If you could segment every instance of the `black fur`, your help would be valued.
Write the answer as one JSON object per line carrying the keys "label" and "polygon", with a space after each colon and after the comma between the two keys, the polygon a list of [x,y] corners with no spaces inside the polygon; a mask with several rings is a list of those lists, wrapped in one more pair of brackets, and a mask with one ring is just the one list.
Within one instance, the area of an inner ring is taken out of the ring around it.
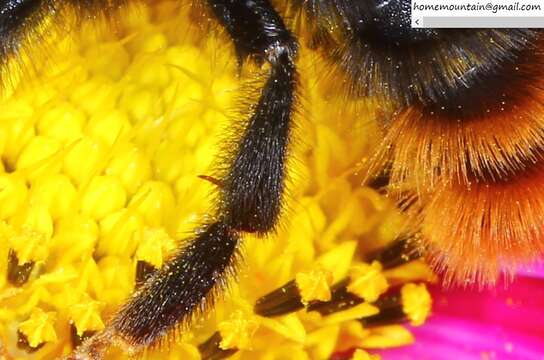
{"label": "black fur", "polygon": [[272,6],[268,0],[254,0],[250,1],[230,0],[207,0],[208,5],[229,34],[235,46],[240,61],[245,60],[249,56],[257,57],[261,61],[265,60],[267,51],[275,44],[282,46],[295,47],[295,41],[291,34],[286,28],[282,19]]}
{"label": "black fur", "polygon": [[[319,36],[311,39],[321,39],[315,46],[320,47],[326,59],[345,76],[347,86],[341,85],[353,97],[369,96],[377,98],[388,104],[394,102],[400,107],[416,103],[441,106],[444,102],[465,92],[466,88],[474,87],[484,92],[479,86],[486,83],[498,73],[503,65],[512,62],[534,37],[534,32],[524,29],[414,29],[410,27],[410,0],[295,0],[292,6],[295,11],[303,11],[314,21]],[[464,62],[464,70],[448,71],[447,67],[453,63]]]}
{"label": "black fur", "polygon": [[[38,70],[33,68],[36,64],[31,61],[25,63],[22,55],[35,55],[32,51],[41,50],[43,56],[47,56],[49,48],[54,46],[43,34],[52,31],[65,34],[75,24],[80,24],[83,20],[104,19],[110,19],[123,6],[127,4],[129,0],[0,0],[0,72],[0,88],[11,81],[15,74],[10,73],[6,70],[23,72]],[[10,60],[15,60],[20,67],[16,68],[9,67]],[[75,21],[67,21],[68,18]]]}
{"label": "black fur", "polygon": [[24,34],[24,30],[32,28],[37,22],[38,14],[51,6],[47,0],[5,0],[0,3],[0,61],[5,62],[8,56],[18,49],[19,44]]}
{"label": "black fur", "polygon": [[[221,189],[217,208],[216,223],[208,226],[186,247],[182,249],[144,284],[115,317],[112,327],[115,333],[123,339],[136,346],[147,346],[153,344],[178,324],[187,322],[213,302],[215,294],[223,289],[227,281],[233,274],[239,240],[242,232],[255,232],[264,234],[274,229],[280,213],[285,177],[285,165],[288,148],[297,77],[294,62],[297,47],[294,39],[268,1],[211,1],[211,5],[229,33],[241,56],[267,60],[270,67],[268,78],[259,94],[259,98],[253,106],[247,125],[232,152],[231,161],[222,178],[216,180]],[[243,26],[254,26],[250,30]]]}
{"label": "black fur", "polygon": [[44,2],[43,0],[6,0],[0,3],[0,36],[2,40],[9,38],[11,34],[18,31],[29,18],[39,10],[43,8]]}
{"label": "black fur", "polygon": [[213,300],[214,292],[222,289],[225,285],[229,272],[233,272],[239,236],[223,223],[215,223],[206,227],[157,272],[136,292],[132,298],[122,309],[115,318],[112,326],[114,330],[130,343],[144,346],[152,344],[160,337],[165,334],[181,321],[188,321],[195,313],[203,312]]}
{"label": "black fur", "polygon": [[284,188],[286,155],[288,150],[291,120],[295,98],[294,91],[296,80],[295,68],[285,56],[272,70],[271,74],[263,89],[259,100],[243,136],[239,143],[231,166],[223,182],[220,207],[226,222],[235,229],[248,232],[257,232],[263,234],[273,229],[280,213],[282,196]]}

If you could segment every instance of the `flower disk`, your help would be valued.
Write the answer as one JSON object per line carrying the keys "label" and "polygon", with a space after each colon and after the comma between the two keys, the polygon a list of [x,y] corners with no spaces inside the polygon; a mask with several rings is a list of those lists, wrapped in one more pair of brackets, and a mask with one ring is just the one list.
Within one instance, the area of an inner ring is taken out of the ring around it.
{"label": "flower disk", "polygon": [[[214,178],[217,155],[242,111],[236,108],[240,78],[256,79],[263,69],[238,68],[234,49],[221,34],[207,34],[195,20],[191,9],[178,0],[146,1],[142,6],[105,14],[106,21],[90,24],[66,10],[69,31],[55,24],[59,19],[45,15],[40,21],[39,38],[28,32],[21,51],[32,56],[32,70],[25,61],[13,58],[6,68],[15,69],[0,99],[0,357],[51,359],[66,355],[94,334],[109,334],[111,319],[133,293],[162,293],[145,282],[157,275],[176,291],[167,302],[153,301],[178,313],[184,305],[175,297],[198,289],[187,289],[170,274],[177,270],[189,278],[194,267],[206,268],[203,291],[207,290],[215,274],[207,269],[211,262],[196,251],[172,260],[172,253],[179,247],[192,248],[186,241],[202,233],[214,205],[208,196],[226,185]],[[163,339],[164,347],[149,349],[143,356],[152,359],[190,359],[236,353],[239,358],[330,358],[335,352],[353,348],[374,349],[408,344],[414,340],[409,331],[398,324],[406,321],[399,289],[388,289],[389,284],[420,282],[435,279],[423,262],[408,263],[396,252],[386,258],[403,270],[373,264],[371,273],[350,270],[356,264],[358,270],[368,254],[392,241],[402,220],[394,204],[369,187],[360,187],[359,160],[369,157],[376,144],[375,113],[342,106],[345,100],[316,84],[323,72],[309,49],[303,48],[300,61],[301,102],[312,104],[295,115],[297,126],[292,152],[298,161],[289,161],[285,217],[269,240],[243,236],[238,279],[222,278],[214,311],[201,304],[193,326],[179,327]],[[295,279],[301,283],[293,295],[304,294],[309,309],[275,317],[257,316],[254,306],[258,299]],[[357,297],[353,308],[337,307],[342,296],[356,297],[337,284],[346,284],[350,275],[359,293],[373,295],[367,300],[394,306],[394,317]],[[137,317],[128,316],[113,326],[131,331],[144,321],[150,304],[136,301]],[[125,359],[132,350],[125,339],[112,339],[122,349],[112,349],[108,358]],[[162,334],[172,324],[146,318],[149,325]],[[216,249],[216,236],[209,236],[209,249]],[[371,326],[364,328],[362,318],[371,316]],[[358,350],[356,358],[369,358],[365,350]],[[73,0],[65,4],[85,5],[90,2]],[[25,47],[40,40],[47,46]],[[309,308],[321,301],[320,311]],[[384,334],[379,329],[394,324]],[[228,292],[219,297],[224,284]]]}

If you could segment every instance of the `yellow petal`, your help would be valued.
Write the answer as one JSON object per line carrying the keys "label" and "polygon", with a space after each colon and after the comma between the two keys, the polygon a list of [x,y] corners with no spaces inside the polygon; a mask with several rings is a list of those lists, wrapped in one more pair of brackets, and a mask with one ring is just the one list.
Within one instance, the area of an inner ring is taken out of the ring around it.
{"label": "yellow petal", "polygon": [[333,324],[345,322],[351,320],[355,320],[374,315],[379,313],[379,309],[376,307],[367,303],[362,303],[346,310],[334,313],[328,316],[324,317],[323,323],[328,325]]}
{"label": "yellow petal", "polygon": [[357,245],[356,241],[344,241],[333,249],[325,253],[318,258],[316,262],[325,269],[331,272],[333,276],[333,282],[338,282],[347,276]]}
{"label": "yellow petal", "polygon": [[266,318],[261,318],[260,320],[262,325],[272,330],[286,338],[299,343],[303,343],[306,338],[306,331],[303,325],[300,320],[296,314],[289,314],[276,319]]}

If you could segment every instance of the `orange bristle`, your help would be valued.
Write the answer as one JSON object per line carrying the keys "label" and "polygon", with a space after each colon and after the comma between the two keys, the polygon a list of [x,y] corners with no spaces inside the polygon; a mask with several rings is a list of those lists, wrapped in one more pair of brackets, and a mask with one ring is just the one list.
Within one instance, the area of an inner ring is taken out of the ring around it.
{"label": "orange bristle", "polygon": [[535,260],[544,253],[544,185],[544,165],[537,165],[533,169],[527,170],[508,180],[491,183],[475,182],[468,186],[460,185],[446,186],[423,200],[426,202],[422,223],[422,233],[428,241],[428,248],[434,267],[445,275],[445,282],[489,284],[495,283],[501,269],[512,272],[519,266]]}
{"label": "orange bristle", "polygon": [[477,95],[444,105],[429,106],[413,105],[400,112],[390,123],[385,141],[392,160],[391,175],[393,182],[411,180],[419,189],[436,185],[439,181],[467,183],[470,177],[492,181],[510,177],[534,163],[543,159],[544,131],[544,50],[544,42],[540,41],[538,46],[527,51],[514,63],[499,70],[497,86],[488,84],[477,85],[470,91]]}
{"label": "orange bristle", "polygon": [[544,253],[544,148],[544,36],[539,37],[509,60],[491,71],[489,76],[467,88],[460,87],[451,100],[433,104],[415,103],[401,110],[387,125],[386,137],[380,159],[390,163],[391,184],[414,186],[419,199],[418,205],[409,211],[420,222],[422,235],[426,241],[425,248],[434,267],[443,274],[445,284],[456,283],[486,285],[495,284],[502,270],[512,275],[517,267],[535,260]]}

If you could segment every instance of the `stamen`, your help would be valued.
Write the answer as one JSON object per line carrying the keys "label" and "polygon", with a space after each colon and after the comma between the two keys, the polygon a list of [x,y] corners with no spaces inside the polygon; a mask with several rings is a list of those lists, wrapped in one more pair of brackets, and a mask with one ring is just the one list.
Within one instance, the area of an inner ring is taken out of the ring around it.
{"label": "stamen", "polygon": [[32,261],[21,264],[19,264],[19,260],[15,251],[11,250],[10,249],[8,257],[8,263],[7,280],[13,285],[17,287],[23,286],[27,282],[34,267],[35,263]]}
{"label": "stamen", "polygon": [[311,301],[329,301],[331,298],[330,286],[333,280],[332,273],[321,268],[317,268],[306,272],[301,272],[296,275],[295,280],[296,284],[301,296],[303,304],[307,306]]}
{"label": "stamen", "polygon": [[[306,307],[308,311],[317,311],[325,315],[348,309],[359,304],[365,300],[369,302],[375,301],[383,292],[387,290],[388,284],[386,279],[381,272],[382,269],[386,270],[406,263],[421,257],[420,253],[415,245],[416,237],[407,235],[398,239],[386,247],[369,254],[368,260],[374,262],[370,265],[364,264],[353,268],[349,277],[330,287],[330,300],[326,301],[315,296],[316,292],[312,291],[313,298],[304,299],[303,293],[309,291],[305,286],[315,290],[319,287],[319,296],[329,296],[327,290],[322,283],[324,278],[313,274],[314,281],[306,282],[299,276],[294,280],[258,299],[253,310],[258,315],[269,317],[278,316],[297,311]],[[321,279],[318,283],[315,278]]]}
{"label": "stamen", "polygon": [[242,350],[249,349],[251,344],[251,340],[258,328],[259,324],[255,315],[241,311],[235,311],[228,320],[223,321],[217,326],[222,339],[218,346],[222,349],[227,350],[231,349]]}
{"label": "stamen", "polygon": [[97,332],[95,331],[84,331],[80,336],[74,323],[70,323],[70,337],[73,348],[75,348],[82,344],[85,340],[89,338]]}
{"label": "stamen", "polygon": [[421,257],[421,253],[417,245],[417,238],[413,235],[402,235],[385,247],[370,253],[366,258],[367,262],[378,261],[385,270],[399,266],[417,259]]}
{"label": "stamen", "polygon": [[56,313],[52,312],[45,312],[37,307],[32,312],[29,318],[19,325],[18,332],[19,336],[18,345],[19,345],[26,349],[30,348],[36,350],[46,342],[53,342],[57,341],[57,335],[55,329]]}
{"label": "stamen", "polygon": [[258,315],[268,317],[278,316],[297,311],[304,307],[299,290],[294,280],[258,299],[254,307],[254,312]]}
{"label": "stamen", "polygon": [[45,345],[45,341],[41,343],[36,346],[31,346],[28,339],[26,335],[24,334],[19,330],[17,333],[18,338],[17,343],[17,347],[22,350],[26,351],[28,353],[33,353],[37,351]]}
{"label": "stamen", "polygon": [[238,351],[237,349],[229,349],[225,350],[220,347],[220,343],[222,342],[221,334],[217,331],[207,340],[203,343],[198,346],[201,356],[203,360],[218,360],[230,357],[232,355]]}
{"label": "stamen", "polygon": [[388,289],[389,285],[387,280],[382,272],[382,267],[380,263],[374,260],[371,265],[363,263],[352,267],[349,273],[350,282],[347,288],[349,292],[358,296],[368,302],[374,302]]}
{"label": "stamen", "polygon": [[331,287],[331,300],[326,302],[313,302],[307,307],[307,311],[316,311],[324,316],[346,310],[362,303],[363,299],[347,291],[347,288],[350,280],[346,278]]}
{"label": "stamen", "polygon": [[417,326],[423,324],[430,313],[432,303],[430,295],[425,284],[411,284],[406,284],[401,287],[396,287],[389,292],[385,294],[373,304],[380,309],[380,313],[372,316],[366,317],[360,320],[365,327],[369,328],[387,325],[398,324],[406,321],[410,321],[412,325]]}

